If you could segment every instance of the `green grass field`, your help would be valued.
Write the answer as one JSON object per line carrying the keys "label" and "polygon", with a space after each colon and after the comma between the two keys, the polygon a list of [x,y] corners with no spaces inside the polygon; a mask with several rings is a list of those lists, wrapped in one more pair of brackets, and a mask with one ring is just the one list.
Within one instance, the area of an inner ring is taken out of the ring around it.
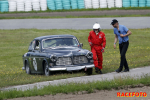
{"label": "green grass field", "polygon": [[[81,72],[70,74],[72,73],[57,73],[52,76],[47,77],[43,75],[27,75],[21,68],[23,67],[22,56],[22,55],[28,51],[28,46],[31,41],[36,37],[45,35],[62,34],[70,34],[74,35],[78,38],[80,42],[84,44],[84,49],[86,49],[90,50],[90,47],[87,40],[88,36],[90,30],[55,30],[57,29],[49,30],[28,29],[20,29],[16,30],[0,30],[0,87],[5,87],[13,85],[24,84],[33,83],[43,81],[47,81],[66,78],[73,77],[82,76],[86,75],[85,73]],[[150,65],[150,54],[149,56],[150,51],[150,47],[149,42],[150,36],[149,31],[150,33],[150,29],[131,29],[132,33],[133,34],[129,37],[130,39],[130,43],[128,51],[126,56],[128,61],[129,65],[130,68],[141,67]],[[104,59],[103,64],[103,73],[107,73],[113,71],[119,67],[120,59],[119,50],[118,45],[116,51],[113,47],[114,37],[113,30],[102,30],[106,35],[107,42],[105,50],[105,52],[103,55]],[[94,71],[93,74],[97,74]]]}

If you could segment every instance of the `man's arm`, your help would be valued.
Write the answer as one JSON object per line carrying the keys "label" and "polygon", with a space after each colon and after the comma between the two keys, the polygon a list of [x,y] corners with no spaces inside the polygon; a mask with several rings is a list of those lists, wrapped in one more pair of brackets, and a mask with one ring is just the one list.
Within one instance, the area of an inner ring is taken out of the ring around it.
{"label": "man's arm", "polygon": [[90,46],[92,46],[91,38],[91,34],[89,32],[88,41]]}
{"label": "man's arm", "polygon": [[116,44],[118,40],[118,36],[115,34],[114,46],[114,49],[116,49]]}
{"label": "man's arm", "polygon": [[120,34],[121,37],[125,37],[131,35],[132,34],[130,30],[129,31],[128,29],[127,34],[123,35],[124,34]]}
{"label": "man's arm", "polygon": [[125,37],[131,35],[132,34],[130,30],[128,30],[127,35],[126,33]]}

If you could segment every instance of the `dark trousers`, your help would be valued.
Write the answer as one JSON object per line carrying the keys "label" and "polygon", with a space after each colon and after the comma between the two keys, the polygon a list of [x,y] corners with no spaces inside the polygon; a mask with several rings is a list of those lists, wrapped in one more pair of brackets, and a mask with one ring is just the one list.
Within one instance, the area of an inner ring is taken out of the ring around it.
{"label": "dark trousers", "polygon": [[120,53],[121,57],[121,60],[119,69],[122,70],[124,65],[125,69],[129,70],[127,69],[129,69],[128,64],[126,59],[126,55],[125,57],[129,44],[128,40],[127,42],[123,42],[122,44],[119,44]]}

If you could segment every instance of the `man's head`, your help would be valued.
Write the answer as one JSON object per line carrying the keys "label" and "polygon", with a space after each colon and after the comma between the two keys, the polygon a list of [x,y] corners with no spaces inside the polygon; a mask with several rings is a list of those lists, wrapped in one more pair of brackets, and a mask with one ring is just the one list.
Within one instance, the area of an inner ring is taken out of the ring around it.
{"label": "man's head", "polygon": [[115,19],[113,19],[111,23],[111,25],[115,28],[117,28],[119,25],[118,21]]}
{"label": "man's head", "polygon": [[93,30],[95,33],[99,33],[101,29],[100,24],[99,23],[95,23],[93,26]]}

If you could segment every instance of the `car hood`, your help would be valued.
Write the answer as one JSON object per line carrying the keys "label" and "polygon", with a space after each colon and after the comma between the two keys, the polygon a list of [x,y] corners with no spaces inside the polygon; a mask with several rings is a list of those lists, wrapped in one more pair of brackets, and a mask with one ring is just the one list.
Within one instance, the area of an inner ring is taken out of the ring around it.
{"label": "car hood", "polygon": [[42,52],[44,52],[48,53],[50,55],[56,55],[57,57],[68,56],[73,56],[84,55],[88,54],[86,53],[90,51],[76,47],[61,47],[59,48],[47,49]]}

